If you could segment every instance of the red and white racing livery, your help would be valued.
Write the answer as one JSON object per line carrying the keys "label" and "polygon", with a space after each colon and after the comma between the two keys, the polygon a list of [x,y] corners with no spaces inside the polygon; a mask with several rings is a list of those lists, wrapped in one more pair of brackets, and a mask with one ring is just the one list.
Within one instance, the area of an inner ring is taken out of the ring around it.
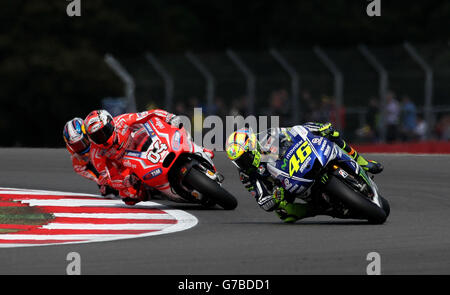
{"label": "red and white racing livery", "polygon": [[35,190],[0,188],[0,207],[23,207],[30,206],[36,208],[39,212],[46,213],[52,217],[42,224],[24,224],[6,223],[0,224],[0,247],[13,247],[79,243],[96,242],[135,238],[170,233],[188,229],[196,225],[198,221],[194,216],[184,211],[172,209],[154,202],[145,202],[132,207],[126,205],[120,200],[105,199],[95,195]]}
{"label": "red and white racing livery", "polygon": [[208,153],[204,149],[193,142],[189,134],[182,126],[178,128],[171,125],[157,117],[153,117],[140,128],[132,134],[133,140],[132,149],[126,150],[122,160],[122,165],[127,168],[129,173],[135,176],[138,181],[135,186],[138,192],[145,188],[150,188],[176,202],[198,203],[207,206],[218,205],[227,210],[231,210],[237,207],[237,199],[222,187],[223,176],[217,172],[216,168]]}

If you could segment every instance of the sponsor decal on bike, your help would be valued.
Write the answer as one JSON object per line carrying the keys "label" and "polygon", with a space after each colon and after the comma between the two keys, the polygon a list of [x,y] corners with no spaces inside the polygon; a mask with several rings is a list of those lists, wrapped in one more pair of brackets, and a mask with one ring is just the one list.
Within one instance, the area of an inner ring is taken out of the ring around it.
{"label": "sponsor decal on bike", "polygon": [[159,118],[156,117],[155,119],[155,123],[158,128],[160,129],[164,129],[165,127],[164,125]]}
{"label": "sponsor decal on bike", "polygon": [[144,175],[143,178],[144,180],[148,180],[158,176],[161,174],[162,174],[162,169],[160,168],[153,170]]}
{"label": "sponsor decal on bike", "polygon": [[296,151],[300,145],[301,145],[305,142],[302,140],[301,140],[295,144],[286,155],[285,157],[288,161],[290,159],[294,152],[296,152]]}
{"label": "sponsor decal on bike", "polygon": [[309,168],[310,166],[309,164],[311,160],[311,157],[308,157],[304,162],[300,168],[299,171],[300,169],[300,173],[303,173],[305,169]]}
{"label": "sponsor decal on bike", "polygon": [[165,155],[167,155],[167,145],[163,143],[158,139],[157,140],[153,142],[149,149],[147,156],[147,159],[154,164],[156,164],[164,159]]}
{"label": "sponsor decal on bike", "polygon": [[181,141],[181,133],[180,135],[179,131],[176,131],[173,136],[172,139],[172,148],[173,150],[178,151],[180,149]]}
{"label": "sponsor decal on bike", "polygon": [[321,138],[317,137],[314,138],[310,141],[315,144],[320,145],[322,143],[323,139],[321,136]]}
{"label": "sponsor decal on bike", "polygon": [[123,161],[123,165],[126,167],[134,169],[138,166],[136,165],[131,163],[131,161],[127,159],[128,160]]}
{"label": "sponsor decal on bike", "polygon": [[180,170],[180,172],[183,174],[181,175],[185,175],[187,172],[187,168],[186,167],[182,167]]}
{"label": "sponsor decal on bike", "polygon": [[126,151],[126,156],[138,157],[139,159],[141,156],[141,152],[133,151]]}
{"label": "sponsor decal on bike", "polygon": [[307,141],[304,141],[300,146],[295,152],[295,156],[293,154],[289,161],[289,175],[291,176],[295,173],[301,169],[300,164],[302,164],[309,159],[310,159],[310,155],[312,152],[311,146],[309,145]]}
{"label": "sponsor decal on bike", "polygon": [[152,128],[149,123],[145,123],[144,126],[144,127],[146,130],[148,134],[152,139],[152,140],[156,138],[157,136],[153,129]]}
{"label": "sponsor decal on bike", "polygon": [[137,113],[137,118],[139,119],[144,117],[148,115],[148,111],[144,111],[144,112]]}
{"label": "sponsor decal on bike", "polygon": [[348,173],[342,169],[339,169],[339,173],[343,178],[347,178],[348,177]]}

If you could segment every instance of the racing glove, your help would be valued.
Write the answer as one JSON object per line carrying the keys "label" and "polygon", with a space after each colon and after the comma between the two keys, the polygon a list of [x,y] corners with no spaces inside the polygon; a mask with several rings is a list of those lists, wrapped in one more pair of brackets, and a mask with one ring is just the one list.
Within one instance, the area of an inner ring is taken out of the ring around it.
{"label": "racing glove", "polygon": [[99,177],[98,178],[97,184],[100,186],[110,185],[110,183],[109,178],[107,173],[101,173]]}
{"label": "racing glove", "polygon": [[134,174],[130,174],[125,177],[123,181],[123,185],[126,187],[134,187],[137,183],[138,185],[139,180]]}
{"label": "racing glove", "polygon": [[276,187],[278,188],[275,188],[272,194],[259,198],[258,203],[265,211],[272,211],[278,208],[280,204],[280,203],[284,201],[284,188],[280,187]]}
{"label": "racing glove", "polygon": [[253,184],[251,183],[250,178],[247,174],[241,171],[242,172],[239,172],[240,181],[241,181],[246,189],[251,192],[252,191],[254,190]]}
{"label": "racing glove", "polygon": [[330,123],[325,123],[327,124],[322,124],[322,126],[320,126],[319,131],[321,136],[329,138],[329,137],[338,138],[339,136],[339,132],[335,130],[334,126]]}

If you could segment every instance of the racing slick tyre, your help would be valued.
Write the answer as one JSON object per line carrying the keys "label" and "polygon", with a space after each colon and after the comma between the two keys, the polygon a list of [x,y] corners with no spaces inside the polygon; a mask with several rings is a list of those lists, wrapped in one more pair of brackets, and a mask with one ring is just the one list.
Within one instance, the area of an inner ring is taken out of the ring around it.
{"label": "racing slick tyre", "polygon": [[234,196],[229,193],[216,182],[201,172],[194,168],[193,168],[184,176],[184,182],[185,182],[198,191],[209,198],[220,206],[226,210],[232,210],[236,208],[238,203]]}
{"label": "racing slick tyre", "polygon": [[[385,222],[387,218],[388,212],[386,212],[368,199],[364,195],[359,192],[354,190],[348,185],[335,176],[331,176],[325,187],[325,192],[331,196],[338,199],[358,216],[368,220],[370,224],[371,223],[376,224],[381,224]],[[385,203],[383,199],[379,200],[384,208]]]}
{"label": "racing slick tyre", "polygon": [[390,206],[387,200],[380,195],[379,196],[380,202],[384,211],[386,215],[386,217],[388,217],[390,213]]}

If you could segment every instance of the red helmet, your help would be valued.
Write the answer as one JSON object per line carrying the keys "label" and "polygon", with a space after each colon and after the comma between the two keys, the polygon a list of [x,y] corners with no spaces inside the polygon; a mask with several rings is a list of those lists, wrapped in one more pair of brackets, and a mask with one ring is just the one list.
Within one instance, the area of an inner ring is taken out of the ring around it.
{"label": "red helmet", "polygon": [[80,118],[74,118],[66,123],[63,130],[63,137],[65,141],[68,148],[74,153],[82,155],[87,153],[90,149],[90,144],[89,140],[86,135],[83,124],[83,120]]}
{"label": "red helmet", "polygon": [[85,118],[84,123],[86,133],[91,141],[98,145],[102,145],[106,147],[112,146],[114,141],[115,135],[115,124],[113,118],[110,113],[105,110],[94,110]]}

